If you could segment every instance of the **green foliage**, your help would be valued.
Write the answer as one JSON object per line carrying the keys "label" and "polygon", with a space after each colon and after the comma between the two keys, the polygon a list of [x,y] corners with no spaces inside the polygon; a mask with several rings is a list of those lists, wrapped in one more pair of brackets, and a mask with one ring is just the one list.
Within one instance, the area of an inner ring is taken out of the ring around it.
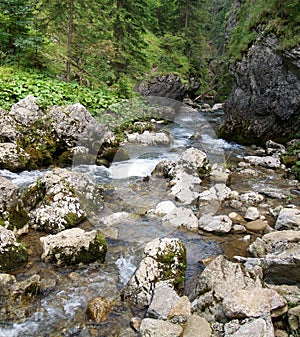
{"label": "green foliage", "polygon": [[124,89],[117,85],[112,89],[108,89],[106,85],[99,86],[98,90],[92,90],[75,82],[71,83],[67,83],[58,80],[44,73],[36,71],[29,71],[16,70],[10,67],[2,67],[0,70],[0,107],[8,110],[16,102],[30,94],[35,96],[38,100],[39,105],[44,108],[54,105],[62,105],[73,104],[77,102],[82,104],[94,115],[101,113],[110,105],[120,100],[120,96],[125,95]]}
{"label": "green foliage", "polygon": [[300,4],[298,0],[285,1],[275,0],[268,1],[268,7],[264,0],[259,0],[255,1],[249,0],[245,0],[242,5],[240,10],[236,14],[238,22],[236,29],[232,32],[229,47],[229,55],[235,59],[239,59],[254,41],[257,37],[260,31],[264,31],[264,35],[271,32],[276,34],[280,41],[282,49],[287,49],[296,46],[300,41]]}
{"label": "green foliage", "polygon": [[35,11],[37,0],[0,0],[0,19],[1,23],[0,30],[0,48],[1,52],[0,57],[0,63],[6,60],[12,60],[16,59],[20,62],[20,56],[25,53],[30,53],[37,50],[42,44],[43,39],[38,28],[37,27],[35,19]]}

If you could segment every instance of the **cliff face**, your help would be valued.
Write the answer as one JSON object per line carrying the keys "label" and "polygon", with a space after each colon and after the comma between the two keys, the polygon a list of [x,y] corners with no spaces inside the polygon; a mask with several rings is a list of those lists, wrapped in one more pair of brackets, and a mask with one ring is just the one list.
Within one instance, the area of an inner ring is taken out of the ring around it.
{"label": "cliff face", "polygon": [[231,66],[231,71],[234,77],[234,81],[231,95],[226,102],[224,108],[226,116],[225,123],[218,132],[221,137],[247,144],[252,143],[261,143],[269,139],[280,141],[284,141],[296,137],[300,132],[300,46],[298,46],[288,52],[284,52],[280,50],[279,42],[274,35],[269,35],[264,38],[262,34],[249,49],[242,59]]}

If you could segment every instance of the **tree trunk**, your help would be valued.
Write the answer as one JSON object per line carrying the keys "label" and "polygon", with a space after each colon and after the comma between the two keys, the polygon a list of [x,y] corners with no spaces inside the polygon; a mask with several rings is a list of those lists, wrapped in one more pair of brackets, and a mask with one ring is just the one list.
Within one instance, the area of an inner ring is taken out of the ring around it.
{"label": "tree trunk", "polygon": [[71,65],[72,51],[73,31],[73,20],[74,4],[74,0],[70,0],[69,15],[68,34],[67,54],[66,73],[66,82],[69,83],[70,81],[70,71]]}

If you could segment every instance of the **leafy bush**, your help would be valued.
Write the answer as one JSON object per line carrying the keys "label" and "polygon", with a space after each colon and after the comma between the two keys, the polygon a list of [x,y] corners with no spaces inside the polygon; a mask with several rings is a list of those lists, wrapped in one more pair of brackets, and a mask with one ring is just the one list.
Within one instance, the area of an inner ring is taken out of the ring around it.
{"label": "leafy bush", "polygon": [[129,89],[124,93],[124,88],[116,85],[112,90],[103,84],[94,90],[76,83],[67,83],[54,78],[44,73],[36,71],[25,71],[9,67],[0,67],[0,107],[7,110],[11,108],[12,105],[30,94],[35,96],[38,100],[39,105],[44,108],[55,105],[64,105],[78,103],[82,104],[94,115],[101,113],[109,106],[114,103],[118,102],[121,98],[125,98],[125,94],[129,95]]}

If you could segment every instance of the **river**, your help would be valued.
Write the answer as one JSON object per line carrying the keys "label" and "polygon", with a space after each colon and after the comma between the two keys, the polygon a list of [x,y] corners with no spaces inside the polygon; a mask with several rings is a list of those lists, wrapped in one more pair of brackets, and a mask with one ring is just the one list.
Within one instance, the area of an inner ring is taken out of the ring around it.
{"label": "river", "polygon": [[[107,322],[100,324],[87,322],[85,316],[86,305],[90,299],[102,295],[113,300],[132,275],[140,260],[146,242],[158,237],[178,237],[185,243],[187,250],[188,265],[186,277],[186,294],[190,292],[197,276],[203,267],[200,261],[213,255],[224,254],[230,257],[237,254],[245,254],[247,244],[238,235],[216,236],[208,234],[199,234],[171,229],[158,219],[147,217],[144,213],[161,201],[170,199],[166,192],[166,186],[164,181],[153,178],[145,182],[144,177],[149,176],[158,162],[164,159],[176,160],[184,149],[191,146],[200,148],[207,152],[211,164],[216,163],[220,165],[236,163],[246,154],[250,154],[252,150],[217,138],[215,132],[223,117],[223,111],[205,114],[195,110],[191,113],[178,114],[174,122],[160,127],[169,132],[173,141],[169,146],[147,146],[125,145],[131,160],[113,163],[109,168],[92,165],[77,165],[70,168],[90,175],[96,183],[106,186],[104,209],[82,225],[84,229],[102,229],[100,217],[122,211],[132,214],[117,226],[118,238],[108,239],[108,249],[105,264],[95,263],[67,268],[60,268],[43,263],[40,258],[42,251],[39,238],[45,234],[32,231],[20,239],[29,247],[29,260],[26,266],[14,273],[19,281],[33,274],[40,274],[44,281],[45,286],[40,297],[35,303],[35,307],[29,311],[27,320],[19,323],[0,322],[0,337],[93,336],[118,336],[123,329],[127,327],[133,314],[142,316],[144,312],[138,312],[136,308],[118,306],[114,309]],[[16,174],[2,169],[0,175],[11,179],[13,183],[23,188],[48,171],[35,171]],[[276,177],[269,177],[269,181],[256,180],[256,186],[249,186],[249,182],[239,182],[248,186],[244,188],[255,188],[256,190],[277,179]]]}

